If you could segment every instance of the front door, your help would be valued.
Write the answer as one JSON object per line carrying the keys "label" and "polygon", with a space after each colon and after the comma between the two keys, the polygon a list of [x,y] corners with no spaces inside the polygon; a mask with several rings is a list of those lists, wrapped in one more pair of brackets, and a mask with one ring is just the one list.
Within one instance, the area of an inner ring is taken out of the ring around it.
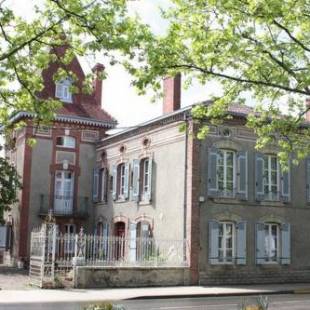
{"label": "front door", "polygon": [[56,171],[55,180],[55,185],[54,206],[54,210],[55,214],[61,214],[65,215],[68,214],[72,214],[73,206],[73,194],[74,176],[72,172],[68,171]]}

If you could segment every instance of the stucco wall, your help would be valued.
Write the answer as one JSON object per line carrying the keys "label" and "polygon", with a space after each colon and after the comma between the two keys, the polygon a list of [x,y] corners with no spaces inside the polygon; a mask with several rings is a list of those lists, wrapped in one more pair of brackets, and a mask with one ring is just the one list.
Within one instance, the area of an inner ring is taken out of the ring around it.
{"label": "stucco wall", "polygon": [[107,268],[109,267],[102,268],[80,267],[75,268],[74,284],[76,288],[90,288],[125,287],[168,286],[189,285],[189,270],[186,268],[123,268],[115,267]]}
{"label": "stucco wall", "polygon": [[[245,139],[237,135],[238,127],[232,127],[234,134],[228,138],[212,135],[208,136],[201,144],[201,158],[200,162],[203,173],[201,179],[200,193],[206,200],[200,204],[200,243],[201,248],[199,264],[201,284],[252,283],[296,281],[294,282],[310,281],[310,248],[309,244],[310,228],[309,224],[310,218],[310,208],[306,201],[306,175],[305,162],[301,162],[299,166],[292,167],[291,174],[291,199],[290,203],[272,202],[256,202],[255,197],[255,148],[254,150],[255,140],[249,137]],[[248,200],[242,201],[235,199],[207,199],[208,174],[208,148],[224,141],[228,147],[230,142],[232,147],[237,145],[248,152]],[[208,224],[210,220],[246,221],[246,242],[247,256],[246,265],[211,265],[208,260],[209,239]],[[291,227],[291,264],[287,266],[278,264],[256,265],[255,226],[256,222],[267,222],[290,223]]]}
{"label": "stucco wall", "polygon": [[94,144],[86,143],[81,143],[80,146],[79,163],[80,169],[80,173],[78,187],[78,196],[81,202],[85,196],[88,200],[88,220],[83,222],[83,225],[88,232],[93,232],[93,228],[90,224],[94,221],[92,220],[93,216],[92,193],[93,172],[96,162],[96,155],[95,148]]}
{"label": "stucco wall", "polygon": [[[100,154],[104,149],[107,154],[107,161],[110,172],[112,166],[121,160],[131,163],[133,159],[138,159],[147,156],[153,158],[152,189],[152,200],[150,204],[138,203],[129,199],[124,202],[113,201],[110,190],[108,197],[108,204],[104,205],[100,203],[95,206],[95,222],[102,218],[106,218],[111,225],[116,217],[122,217],[126,222],[126,227],[127,231],[130,222],[136,222],[139,217],[145,216],[153,223],[153,233],[154,237],[162,239],[183,239],[184,211],[184,182],[185,160],[185,133],[179,130],[180,123],[175,123],[169,125],[160,127],[106,146],[97,151],[100,159]],[[150,141],[150,146],[145,149],[141,143],[146,136]],[[121,155],[119,149],[121,145],[125,145],[125,152]]]}

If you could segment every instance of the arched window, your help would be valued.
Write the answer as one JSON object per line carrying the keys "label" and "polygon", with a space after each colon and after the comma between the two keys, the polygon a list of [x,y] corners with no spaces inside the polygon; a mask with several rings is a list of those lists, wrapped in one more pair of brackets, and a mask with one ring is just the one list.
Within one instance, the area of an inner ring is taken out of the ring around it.
{"label": "arched window", "polygon": [[72,103],[72,94],[70,89],[72,85],[72,81],[70,78],[66,78],[55,83],[55,97],[60,99],[62,101],[68,103]]}
{"label": "arched window", "polygon": [[61,147],[71,148],[75,148],[76,145],[76,141],[74,137],[66,136],[60,136],[56,138],[56,146]]}

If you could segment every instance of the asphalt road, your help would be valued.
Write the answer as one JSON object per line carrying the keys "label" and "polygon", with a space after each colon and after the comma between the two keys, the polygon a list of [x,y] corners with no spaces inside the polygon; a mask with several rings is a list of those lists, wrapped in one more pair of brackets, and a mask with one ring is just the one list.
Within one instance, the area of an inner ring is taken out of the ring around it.
{"label": "asphalt road", "polygon": [[[242,297],[212,297],[208,298],[164,299],[131,300],[126,300],[116,304],[123,304],[126,310],[186,310],[190,309],[199,310],[240,310],[239,305],[241,301]],[[310,295],[273,295],[268,297],[270,304],[268,310],[310,310]],[[86,304],[60,303],[47,303],[43,304],[18,304],[3,306],[5,305],[0,305],[0,310],[81,310],[85,309]],[[251,296],[252,297],[245,297],[249,304],[255,301],[255,297]]]}

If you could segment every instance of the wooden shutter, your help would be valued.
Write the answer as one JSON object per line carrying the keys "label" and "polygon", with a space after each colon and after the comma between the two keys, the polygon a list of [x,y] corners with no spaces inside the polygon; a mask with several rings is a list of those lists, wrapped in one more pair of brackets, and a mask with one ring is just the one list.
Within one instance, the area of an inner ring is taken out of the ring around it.
{"label": "wooden shutter", "polygon": [[256,223],[256,231],[255,229],[256,237],[256,264],[263,264],[265,261],[265,227],[264,223]]}
{"label": "wooden shutter", "polygon": [[288,171],[283,171],[281,168],[281,200],[285,202],[291,201],[290,200],[290,162],[289,164]]}
{"label": "wooden shutter", "polygon": [[307,185],[306,184],[307,194],[307,202],[310,202],[310,158],[307,158],[306,163],[306,183]]}
{"label": "wooden shutter", "polygon": [[124,198],[127,199],[129,198],[129,163],[125,163],[125,168],[124,185]]}
{"label": "wooden shutter", "polygon": [[145,194],[145,197],[147,201],[151,201],[152,197],[152,175],[153,165],[153,161],[150,157],[148,160],[148,164],[149,168],[148,166],[149,171],[148,180],[148,190]]}
{"label": "wooden shutter", "polygon": [[291,243],[290,228],[290,224],[286,223],[285,223],[281,225],[281,264],[290,264],[291,258]]}
{"label": "wooden shutter", "polygon": [[217,159],[218,155],[217,152],[218,152],[216,148],[211,148],[209,149],[208,168],[208,195],[211,197],[215,197],[218,195],[217,176]]}
{"label": "wooden shutter", "polygon": [[247,152],[242,151],[237,153],[237,194],[238,198],[242,200],[246,200],[247,198]]}
{"label": "wooden shutter", "polygon": [[133,178],[132,183],[132,199],[136,201],[139,201],[140,185],[140,160],[136,159],[134,159],[132,163],[133,174],[132,175]]}
{"label": "wooden shutter", "polygon": [[209,221],[209,262],[210,264],[214,264],[218,263],[219,253],[218,245],[219,235],[219,223],[216,221]]}
{"label": "wooden shutter", "polygon": [[93,171],[93,200],[94,202],[98,202],[99,198],[99,168],[94,168]]}
{"label": "wooden shutter", "polygon": [[112,187],[112,196],[113,200],[116,200],[117,198],[117,167],[118,166],[114,165],[112,167],[112,176],[113,180]]}
{"label": "wooden shutter", "polygon": [[246,222],[239,222],[236,226],[236,263],[240,265],[245,265],[246,263]]}
{"label": "wooden shutter", "polygon": [[136,260],[136,236],[137,234],[136,225],[137,227],[136,223],[130,223],[130,233],[129,250],[130,262],[135,262]]}
{"label": "wooden shutter", "polygon": [[260,201],[263,200],[264,200],[265,195],[264,194],[264,155],[259,153],[256,153],[255,160],[255,174],[256,200]]}

